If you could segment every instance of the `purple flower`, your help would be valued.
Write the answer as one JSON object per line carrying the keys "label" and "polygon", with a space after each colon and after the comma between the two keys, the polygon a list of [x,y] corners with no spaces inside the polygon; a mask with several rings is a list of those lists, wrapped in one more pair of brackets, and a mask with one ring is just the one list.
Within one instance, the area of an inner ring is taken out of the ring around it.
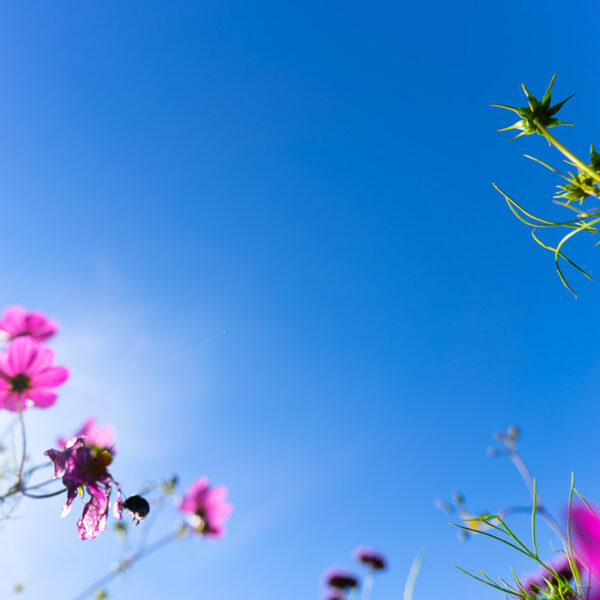
{"label": "purple flower", "polygon": [[194,482],[185,495],[179,507],[180,511],[188,515],[188,521],[193,530],[197,533],[210,536],[219,537],[224,533],[224,523],[229,517],[233,511],[233,505],[225,500],[228,492],[227,487],[222,485],[211,487],[206,477],[201,477]]}
{"label": "purple flower", "polygon": [[[115,436],[114,427],[110,425],[97,426],[95,417],[89,417],[80,428],[72,437],[81,437],[85,438],[86,444],[94,446],[99,450],[103,449],[108,450],[113,457],[117,451],[114,440]],[[70,438],[65,438],[61,437],[56,441],[61,449],[65,449]]]}
{"label": "purple flower", "polygon": [[334,568],[327,571],[324,576],[324,581],[325,585],[335,589],[344,591],[348,589],[357,588],[358,586],[358,578],[346,570],[337,568]]}
{"label": "purple flower", "polygon": [[65,367],[53,366],[54,351],[30,337],[18,337],[9,343],[8,347],[0,356],[0,407],[13,411],[24,410],[30,407],[46,408],[56,403],[57,395],[53,389],[68,380],[69,372]]}
{"label": "purple flower", "polygon": [[44,453],[54,462],[55,472],[55,477],[62,477],[62,481],[67,490],[67,500],[62,511],[62,517],[66,516],[71,511],[71,506],[80,489],[89,493],[89,499],[85,505],[81,516],[77,522],[79,536],[82,540],[94,538],[106,529],[106,521],[110,504],[110,499],[113,483],[117,486],[118,493],[113,512],[115,518],[122,519],[121,491],[120,485],[114,481],[107,468],[112,462],[112,455],[107,449],[101,449],[86,443],[85,437],[77,437],[68,442],[64,450],[50,449]]}
{"label": "purple flower", "polygon": [[324,600],[347,600],[344,592],[340,590],[334,589],[330,589],[324,594],[323,599]]}
{"label": "purple flower", "polygon": [[29,336],[41,342],[46,340],[55,335],[58,329],[57,323],[49,319],[41,312],[28,312],[23,306],[13,306],[6,309],[0,321],[0,329],[6,332],[11,340],[21,336]]}
{"label": "purple flower", "polygon": [[359,547],[354,550],[354,555],[357,560],[367,566],[374,571],[387,569],[387,561],[383,555],[370,548],[364,547]]}
{"label": "purple flower", "polygon": [[551,570],[543,569],[535,573],[524,578],[522,582],[524,588],[527,593],[532,596],[537,596],[540,592],[547,589],[548,583],[557,584],[557,576],[569,580],[573,577],[570,561],[567,556],[563,554],[558,558],[549,564]]}

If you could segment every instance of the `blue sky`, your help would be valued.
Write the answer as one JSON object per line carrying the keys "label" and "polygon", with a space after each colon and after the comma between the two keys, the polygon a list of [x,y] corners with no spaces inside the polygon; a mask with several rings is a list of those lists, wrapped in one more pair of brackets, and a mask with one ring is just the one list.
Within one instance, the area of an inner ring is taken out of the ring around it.
{"label": "blue sky", "polygon": [[[45,450],[57,434],[70,432],[90,413],[117,426],[120,453],[112,471],[130,489],[176,470],[185,486],[201,473],[228,485],[236,509],[225,538],[217,543],[186,542],[148,560],[111,589],[111,598],[246,600],[318,598],[320,573],[330,565],[351,566],[350,550],[363,543],[387,552],[392,567],[376,586],[374,599],[399,597],[413,556],[425,545],[430,551],[414,597],[498,597],[456,571],[452,562],[506,576],[510,567],[533,568],[481,539],[461,544],[432,500],[460,487],[474,509],[494,510],[527,500],[526,491],[508,464],[485,457],[492,432],[518,422],[524,429],[523,452],[537,475],[547,504],[561,514],[573,469],[583,493],[599,503],[596,315],[600,286],[571,274],[581,299],[575,301],[555,276],[551,255],[537,246],[491,186],[492,179],[535,212],[553,215],[554,177],[521,156],[526,152],[560,163],[541,139],[526,138],[507,145],[508,135],[494,132],[513,118],[488,103],[522,104],[521,81],[540,94],[556,71],[555,99],[577,92],[563,112],[578,127],[558,131],[566,145],[585,156],[599,126],[597,77],[599,9],[597,3],[528,2],[332,3],[106,1],[0,2],[0,187],[3,199],[2,272],[4,304],[22,303],[55,316],[64,327],[55,349],[73,373],[55,409],[28,413],[32,449]],[[8,522],[1,533],[10,552],[0,567],[1,595],[23,579],[29,598],[72,596],[119,555],[113,538],[83,543],[76,538],[74,518],[59,520],[60,500],[22,505],[24,518]],[[573,245],[582,265],[598,276],[592,243]]]}

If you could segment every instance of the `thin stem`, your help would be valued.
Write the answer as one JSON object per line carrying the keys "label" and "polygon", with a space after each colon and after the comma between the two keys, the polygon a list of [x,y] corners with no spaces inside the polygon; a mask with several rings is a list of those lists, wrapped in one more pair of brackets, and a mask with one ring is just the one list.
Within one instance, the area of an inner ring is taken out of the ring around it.
{"label": "thin stem", "polygon": [[537,120],[535,120],[535,124],[541,134],[565,156],[579,167],[583,171],[593,178],[596,182],[600,184],[600,174],[597,173],[572,153],[564,146]]}
{"label": "thin stem", "polygon": [[37,499],[41,499],[48,498],[60,495],[67,491],[66,487],[62,489],[55,492],[45,494],[41,495],[31,494],[26,490],[22,490],[21,493],[25,496],[31,498]]}
{"label": "thin stem", "polygon": [[19,397],[18,412],[18,416],[20,424],[22,441],[22,454],[19,469],[17,476],[17,484],[20,489],[22,486],[22,480],[26,456],[27,445],[25,425],[24,421],[23,412],[23,396],[20,392]]}
{"label": "thin stem", "polygon": [[99,588],[109,583],[121,573],[123,569],[130,567],[144,557],[158,550],[181,537],[180,531],[176,530],[161,538],[155,542],[143,548],[121,562],[118,568],[107,573],[97,580],[82,592],[73,598],[73,600],[83,600],[87,598]]}
{"label": "thin stem", "polygon": [[413,595],[416,582],[426,556],[427,552],[426,548],[424,548],[419,551],[412,564],[407,579],[404,590],[403,600],[412,600]]}
{"label": "thin stem", "polygon": [[374,584],[374,574],[372,569],[369,569],[364,581],[362,588],[361,596],[361,600],[370,600],[370,598]]}
{"label": "thin stem", "polygon": [[543,502],[541,497],[534,485],[533,479],[523,460],[514,448],[508,447],[506,452],[510,459],[514,464],[526,485],[533,501],[536,502],[536,509],[543,517],[548,524],[555,532],[564,543],[566,537],[559,523],[549,511],[543,506]]}

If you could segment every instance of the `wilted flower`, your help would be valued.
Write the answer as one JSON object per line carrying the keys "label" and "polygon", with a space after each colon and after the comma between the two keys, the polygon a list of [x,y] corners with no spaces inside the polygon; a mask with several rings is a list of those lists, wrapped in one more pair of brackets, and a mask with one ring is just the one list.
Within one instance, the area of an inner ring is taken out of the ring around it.
{"label": "wilted flower", "polygon": [[188,522],[195,532],[205,535],[217,537],[222,535],[224,523],[233,511],[233,505],[226,501],[228,491],[226,486],[222,485],[211,487],[206,477],[201,477],[191,486],[185,495],[179,507],[180,512],[188,514]]}
{"label": "wilted flower", "polygon": [[56,403],[57,395],[53,389],[66,381],[69,375],[68,369],[61,366],[53,366],[54,351],[30,337],[18,337],[9,343],[8,347],[0,356],[0,406],[11,411],[23,410],[30,407],[46,408]]}
{"label": "wilted flower", "polygon": [[95,538],[98,534],[106,529],[106,521],[110,503],[112,484],[115,483],[118,493],[113,512],[115,518],[121,519],[122,510],[120,485],[114,481],[107,468],[112,462],[112,456],[110,452],[104,449],[100,449],[87,443],[85,437],[77,437],[68,442],[64,450],[51,449],[44,453],[54,462],[55,472],[55,477],[62,477],[62,481],[67,489],[67,499],[62,512],[63,517],[69,513],[73,502],[79,491],[88,493],[90,497],[84,508],[81,516],[77,522],[79,536],[82,540]]}
{"label": "wilted flower", "polygon": [[28,312],[23,306],[13,306],[6,309],[0,321],[0,330],[5,331],[11,339],[23,336],[29,336],[41,342],[46,340],[53,336],[58,330],[58,326],[56,322],[48,318],[42,313],[37,311],[33,312]]}
{"label": "wilted flower", "polygon": [[[89,417],[80,428],[72,437],[84,437],[87,444],[94,446],[98,449],[103,449],[108,450],[114,456],[117,450],[114,442],[115,434],[114,427],[110,425],[97,426],[95,417]],[[65,448],[70,438],[66,438],[60,437],[57,441],[61,450]]]}
{"label": "wilted flower", "polygon": [[354,554],[355,558],[360,562],[366,565],[373,570],[384,570],[387,565],[385,557],[381,554],[370,548],[364,547],[355,548]]}
{"label": "wilted flower", "polygon": [[358,587],[358,578],[346,570],[336,568],[327,571],[324,576],[324,583],[328,586],[342,591]]}

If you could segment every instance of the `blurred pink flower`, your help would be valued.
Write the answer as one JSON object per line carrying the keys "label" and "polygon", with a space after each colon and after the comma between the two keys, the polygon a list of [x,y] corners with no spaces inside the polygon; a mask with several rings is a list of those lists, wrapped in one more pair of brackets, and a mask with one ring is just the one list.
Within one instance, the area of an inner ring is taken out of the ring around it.
{"label": "blurred pink flower", "polygon": [[[111,425],[96,426],[96,421],[95,417],[89,417],[80,428],[72,437],[81,437],[85,438],[86,443],[100,449],[106,449],[114,456],[117,451],[114,440],[115,436],[114,427]],[[60,448],[64,449],[71,438],[60,437],[57,441]]]}
{"label": "blurred pink flower", "polygon": [[33,312],[28,312],[23,306],[13,306],[6,309],[0,321],[0,330],[5,331],[8,335],[10,340],[22,336],[30,336],[39,341],[45,341],[54,335],[58,330],[58,326],[56,322],[48,318],[42,313],[37,311]]}
{"label": "blurred pink flower", "polygon": [[46,408],[56,403],[57,395],[53,389],[66,381],[69,375],[68,369],[61,366],[53,366],[54,351],[30,337],[18,337],[9,343],[5,351],[0,356],[0,407],[13,411],[23,410],[30,407]]}
{"label": "blurred pink flower", "polygon": [[112,463],[112,454],[106,450],[99,450],[95,447],[87,444],[85,438],[79,437],[69,441],[64,450],[50,449],[44,453],[54,462],[55,477],[62,477],[62,481],[67,490],[67,500],[62,511],[62,517],[66,516],[70,511],[79,489],[87,491],[90,497],[83,509],[82,515],[77,522],[79,536],[82,540],[94,538],[106,529],[106,521],[110,504],[110,499],[113,483],[116,485],[118,492],[113,511],[115,518],[122,519],[121,489],[119,484],[114,480],[106,468]]}
{"label": "blurred pink flower", "polygon": [[228,491],[226,486],[222,485],[211,487],[206,477],[201,477],[194,482],[185,495],[179,507],[180,512],[188,514],[188,522],[195,532],[205,535],[217,537],[224,533],[223,525],[233,511],[233,505],[226,501]]}
{"label": "blurred pink flower", "polygon": [[571,523],[574,540],[575,549],[579,558],[592,573],[596,578],[600,579],[600,516],[596,510],[590,510],[587,506],[581,505],[577,505],[571,509]]}
{"label": "blurred pink flower", "polygon": [[387,564],[385,557],[380,553],[368,547],[359,547],[354,550],[354,557],[360,562],[366,565],[373,570],[383,570],[386,568]]}

